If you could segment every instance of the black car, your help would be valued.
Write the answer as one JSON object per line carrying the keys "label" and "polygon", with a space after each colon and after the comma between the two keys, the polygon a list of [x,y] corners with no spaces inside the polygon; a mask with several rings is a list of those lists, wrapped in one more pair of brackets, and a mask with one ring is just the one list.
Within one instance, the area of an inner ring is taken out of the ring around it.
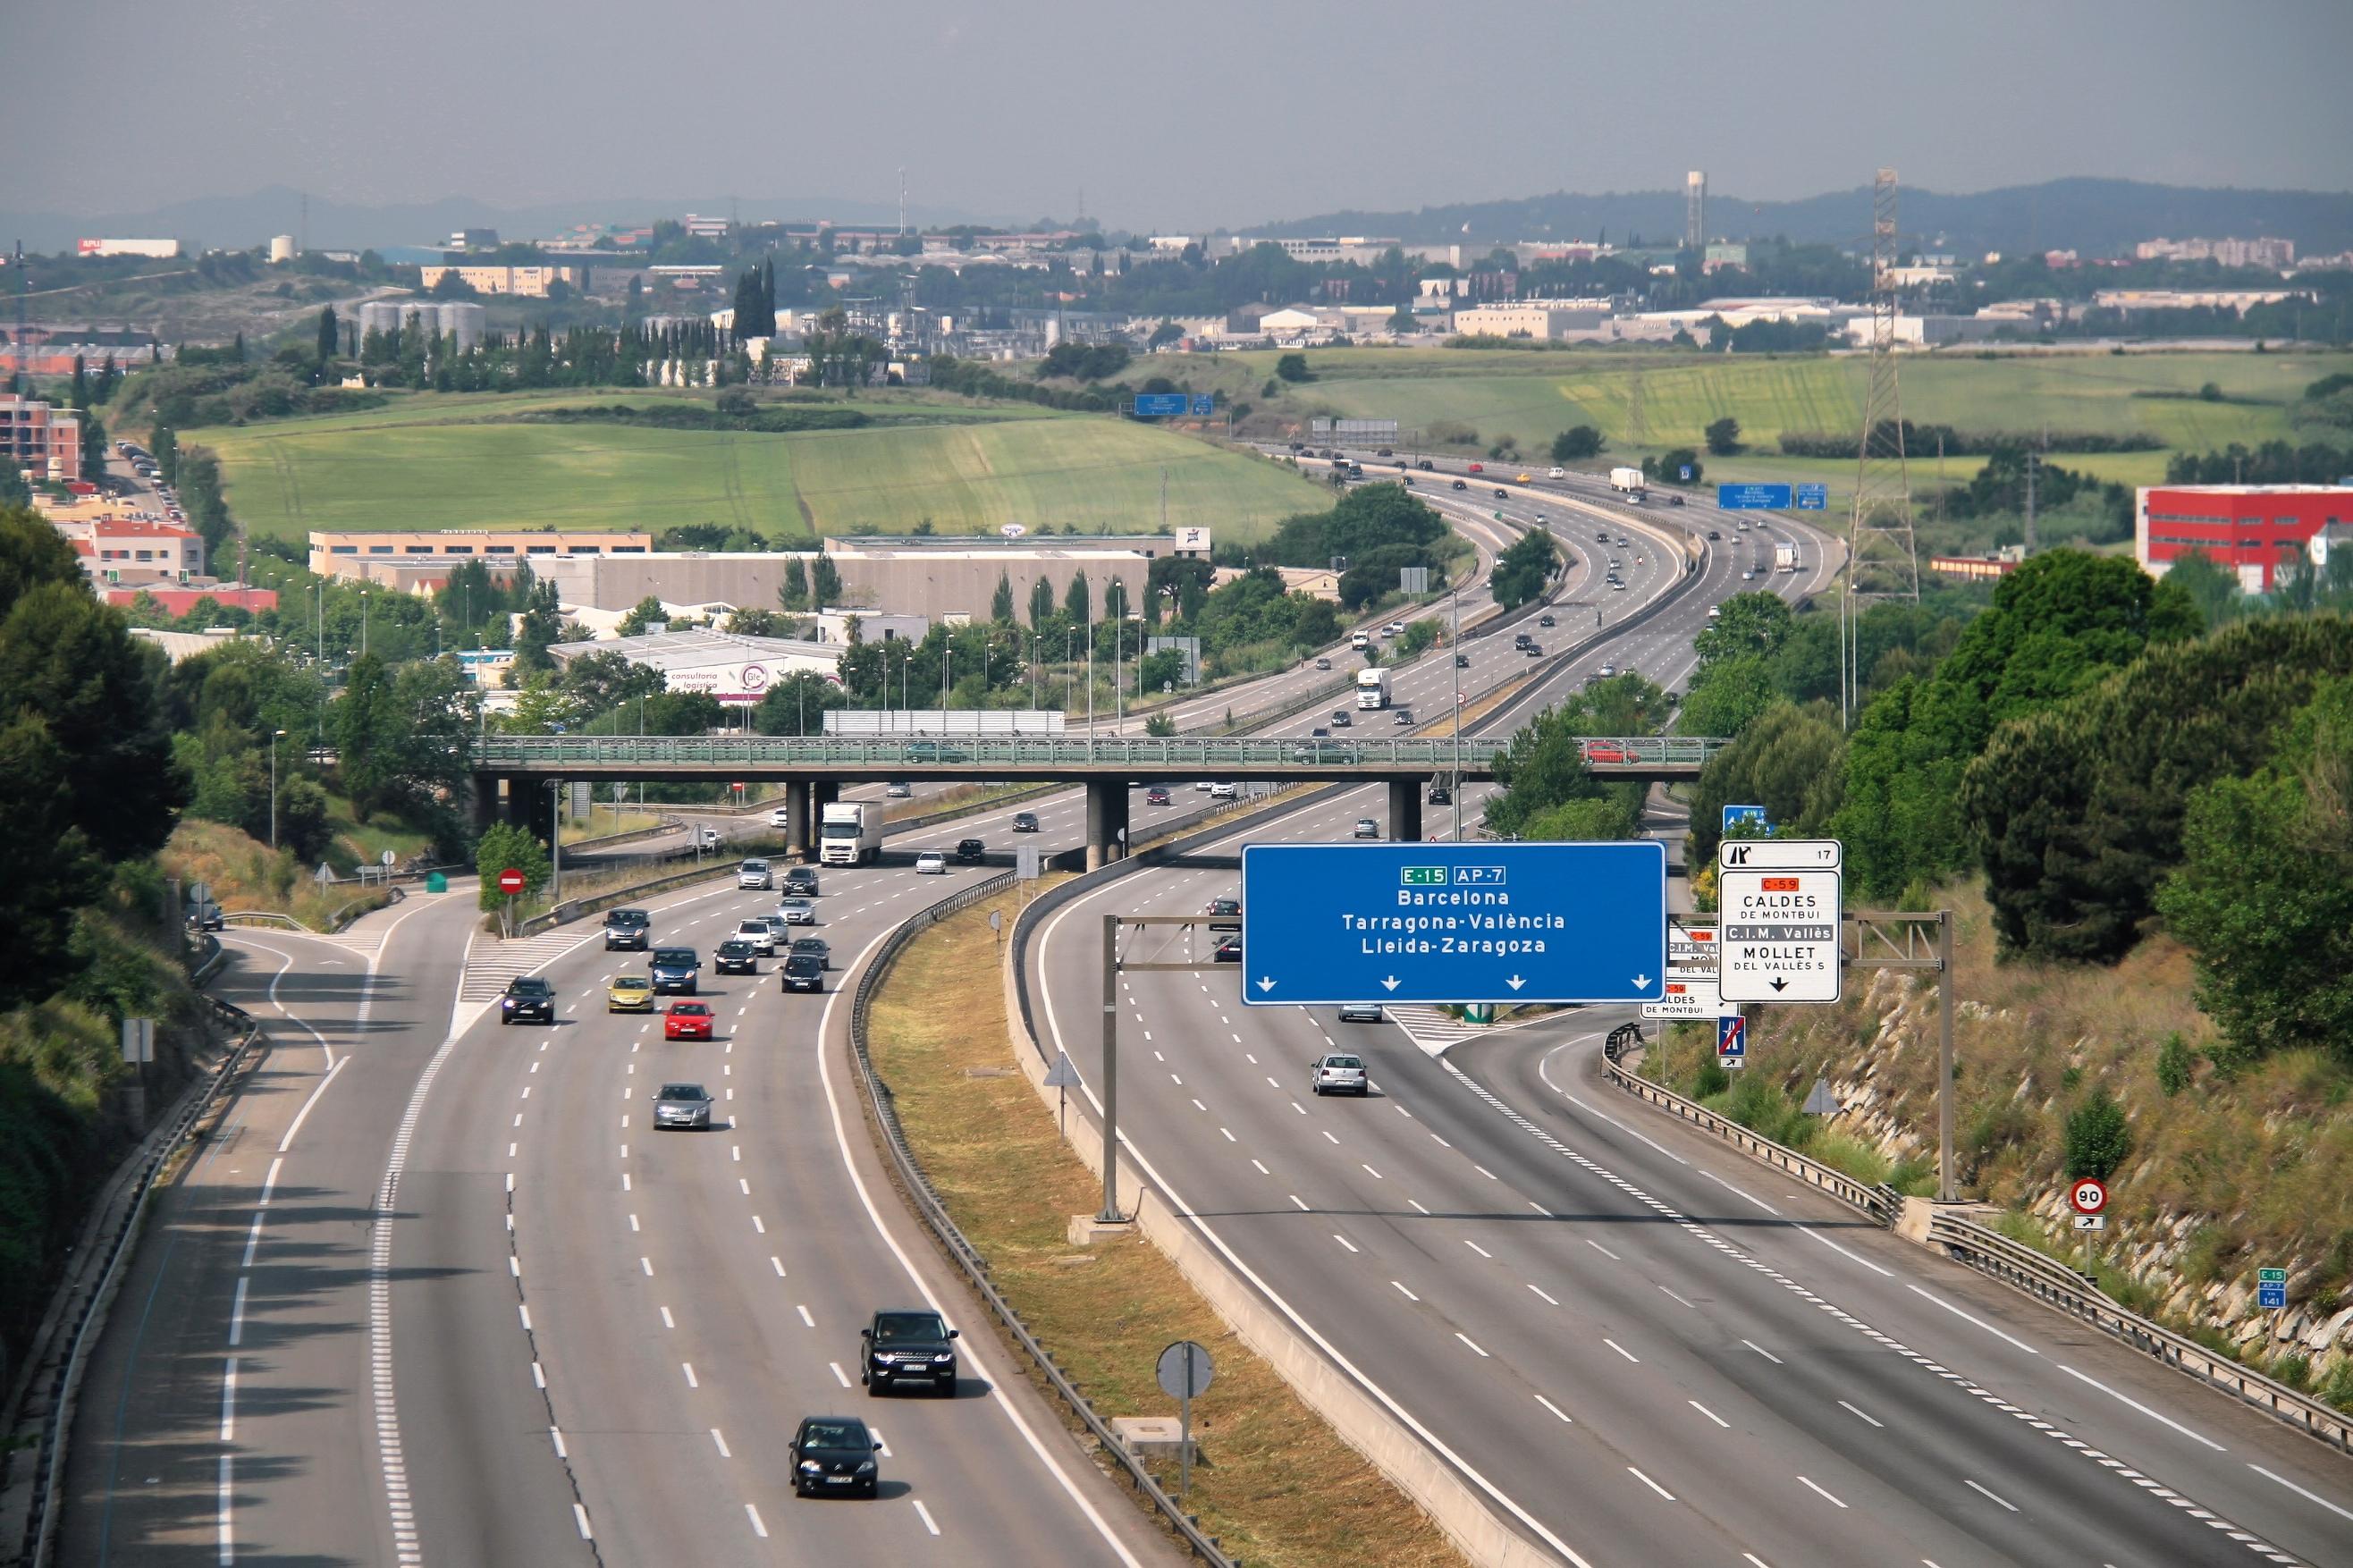
{"label": "black car", "polygon": [[978,864],[985,858],[986,849],[984,841],[976,837],[969,837],[959,840],[955,847],[955,858],[960,864]]}
{"label": "black car", "polygon": [[730,939],[720,943],[714,953],[713,969],[721,974],[732,973],[757,974],[758,951],[749,941]]}
{"label": "black car", "polygon": [[518,976],[510,981],[501,1000],[501,1022],[502,1026],[526,1019],[553,1024],[556,1016],[554,991],[547,980],[535,976]]}
{"label": "black car", "polygon": [[1432,461],[1428,459],[1418,460],[1415,466],[1418,469],[1427,471],[1434,471],[1434,465]]}
{"label": "black car", "polygon": [[1239,931],[1242,906],[1238,900],[1230,897],[1220,897],[1210,900],[1207,911],[1209,916],[1208,926],[1213,931]]}
{"label": "black car", "polygon": [[860,1381],[872,1395],[908,1385],[923,1385],[952,1397],[956,1390],[956,1353],[952,1343],[958,1336],[936,1312],[923,1310],[894,1310],[875,1312],[869,1326],[860,1331]]}
{"label": "black car", "polygon": [[1225,940],[1219,944],[1213,955],[1213,962],[1223,963],[1240,963],[1242,959],[1242,942],[1238,935]]}
{"label": "black car", "polygon": [[1538,625],[1542,627],[1549,628],[1556,626],[1556,617],[1552,615],[1547,613],[1539,616]]}
{"label": "black car", "polygon": [[1495,487],[1493,491],[1494,498],[1500,500],[1508,499],[1508,492],[1504,487]]}
{"label": "black car", "polygon": [[785,896],[817,897],[819,893],[819,879],[815,868],[807,866],[795,866],[785,871],[779,891]]}
{"label": "black car", "polygon": [[646,951],[649,945],[650,916],[644,909],[618,908],[607,911],[604,922],[604,946],[607,951],[618,950]]}
{"label": "black car", "polygon": [[1669,506],[1673,507],[1683,507],[1686,502],[1683,496],[1672,493],[1669,497]]}
{"label": "black car", "polygon": [[790,1443],[794,1489],[799,1497],[836,1492],[875,1498],[879,1489],[876,1456],[882,1447],[860,1418],[845,1416],[813,1416],[803,1419]]}
{"label": "black car", "polygon": [[1032,833],[1039,831],[1039,820],[1033,812],[1023,811],[1016,814],[1012,819],[1010,826],[1012,831],[1018,833]]}
{"label": "black car", "polygon": [[813,936],[804,936],[794,940],[786,952],[786,957],[805,956],[815,958],[823,968],[830,968],[830,955],[829,943],[824,939]]}
{"label": "black car", "polygon": [[824,989],[825,963],[816,956],[808,953],[794,953],[787,957],[779,971],[781,990],[821,994]]}
{"label": "black car", "polygon": [[1719,530],[1712,529],[1707,531],[1707,539],[1713,542],[1721,540],[1721,534]]}
{"label": "black car", "polygon": [[1523,648],[1528,646],[1530,642],[1534,640],[1531,634],[1524,631],[1514,634],[1513,646],[1516,648]]}
{"label": "black car", "polygon": [[691,995],[697,994],[700,961],[695,950],[689,948],[666,948],[653,951],[649,965],[650,977],[657,994],[673,993]]}
{"label": "black car", "polygon": [[1427,805],[1450,805],[1451,801],[1451,790],[1447,784],[1434,784],[1429,787],[1426,796]]}
{"label": "black car", "polygon": [[1467,481],[1461,479],[1452,480],[1451,488],[1454,490],[1464,491],[1469,489]]}
{"label": "black car", "polygon": [[1470,656],[1459,653],[1454,656],[1454,667],[1458,668],[1467,668],[1471,667],[1472,661]]}

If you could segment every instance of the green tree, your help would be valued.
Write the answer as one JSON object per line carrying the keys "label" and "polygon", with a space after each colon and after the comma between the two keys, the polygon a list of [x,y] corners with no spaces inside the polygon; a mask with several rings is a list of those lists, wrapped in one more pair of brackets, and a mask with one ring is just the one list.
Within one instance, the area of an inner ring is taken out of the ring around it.
{"label": "green tree", "polygon": [[1579,425],[1562,431],[1553,440],[1550,450],[1551,460],[1556,464],[1566,464],[1593,458],[1600,453],[1604,445],[1604,437],[1600,429],[1589,425]]}
{"label": "green tree", "polygon": [[[1694,866],[1714,862],[1724,807],[1732,805],[1761,805],[1777,831],[1803,837],[1823,836],[1841,802],[1843,758],[1847,742],[1832,708],[1820,702],[1799,706],[1782,701],[1756,717],[1732,743],[1708,761],[1694,788],[1686,862]],[[1684,705],[1687,714],[1698,691],[1697,683]]]}
{"label": "green tree", "polygon": [[[1638,819],[1643,785],[1596,780],[1586,762],[1584,741],[1590,737],[1628,736],[1648,732],[1666,708],[1663,691],[1638,675],[1626,674],[1605,680],[1548,710],[1515,733],[1495,764],[1495,777],[1504,789],[1484,805],[1484,821],[1490,831],[1504,835],[1531,835],[1556,807],[1576,801],[1613,801],[1626,821]],[[1604,819],[1599,807],[1588,807],[1588,816],[1577,818],[1581,830]]]}
{"label": "green tree", "polygon": [[392,805],[396,798],[397,752],[401,739],[396,731],[396,713],[391,673],[382,658],[372,653],[354,658],[347,673],[344,691],[334,703],[331,718],[340,778],[357,821],[364,824],[375,810]]}
{"label": "green tree", "polygon": [[667,625],[670,617],[670,613],[658,597],[649,595],[624,615],[616,628],[618,636],[628,637],[644,635],[649,626],[657,624]]}
{"label": "green tree", "polygon": [[94,482],[103,475],[111,442],[107,428],[93,408],[84,406],[79,411],[80,465],[83,477]]}
{"label": "green tree", "polygon": [[2189,596],[2206,626],[2218,626],[2243,614],[2246,600],[2236,575],[2201,551],[2192,550],[2175,559],[2168,571],[2166,580]]}
{"label": "green tree", "polygon": [[809,570],[810,590],[812,607],[823,609],[841,606],[843,603],[843,584],[837,566],[830,556],[820,553],[812,558]]}
{"label": "green tree", "polygon": [[1690,736],[1729,738],[1740,735],[1748,725],[1783,699],[1773,679],[1769,661],[1756,653],[1720,658],[1702,666],[1694,675],[1677,718],[1676,730]]}
{"label": "green tree", "polygon": [[1693,645],[1703,667],[1723,658],[1753,656],[1769,660],[1790,637],[1795,618],[1787,601],[1770,591],[1736,594],[1717,605],[1718,613],[1694,639]]}
{"label": "green tree", "polygon": [[1531,528],[1497,557],[1490,580],[1491,592],[1496,603],[1507,611],[1541,597],[1558,563],[1558,549],[1554,536],[1547,530]]}
{"label": "green tree", "polygon": [[822,733],[824,713],[849,706],[849,697],[840,684],[807,671],[796,671],[770,686],[752,713],[752,728],[760,734],[793,736]]}
{"label": "green tree", "polygon": [[499,910],[507,900],[498,885],[501,873],[509,868],[522,871],[525,882],[524,899],[535,896],[546,886],[551,874],[550,859],[543,842],[527,829],[514,823],[494,822],[478,840],[475,860],[479,878],[478,907],[486,911]]}
{"label": "green tree", "polygon": [[164,483],[176,486],[178,482],[178,447],[175,432],[169,426],[159,426],[154,431],[151,439],[150,447]]}
{"label": "green tree", "polygon": [[803,561],[797,555],[786,561],[778,596],[781,607],[787,611],[800,611],[810,607],[810,588],[807,569]]}
{"label": "green tree", "polygon": [[341,345],[341,330],[336,312],[332,303],[322,307],[317,324],[316,342],[316,355],[322,365],[338,357]]}
{"label": "green tree", "polygon": [[1001,624],[1011,624],[1015,618],[1015,601],[1008,574],[1001,571],[1000,580],[992,595],[990,616],[992,621]]}
{"label": "green tree", "polygon": [[2105,1088],[2097,1088],[2068,1117],[2063,1130],[2064,1173],[2071,1181],[2086,1177],[2105,1181],[2121,1166],[2134,1146],[2134,1136],[2124,1110]]}
{"label": "green tree", "polygon": [[1745,449],[1740,439],[1741,428],[1737,418],[1726,416],[1710,423],[1704,427],[1704,437],[1708,451],[1715,457],[1734,457]]}
{"label": "green tree", "polygon": [[1293,353],[1281,355],[1277,362],[1275,373],[1277,379],[1286,383],[1303,384],[1316,379],[1309,369],[1305,354]]}
{"label": "green tree", "polygon": [[1086,575],[1081,572],[1074,574],[1065,591],[1062,608],[1064,617],[1073,625],[1083,627],[1091,621],[1091,594]]}
{"label": "green tree", "polygon": [[2183,862],[2159,887],[2157,903],[2169,928],[2193,952],[2198,1005],[2223,1030],[2232,1056],[2242,1060],[2287,1048],[2317,1047],[2353,1060],[2353,679],[2339,676],[2318,683],[2309,702],[2284,725],[2277,752],[2253,776],[2220,778],[2191,794],[2183,824]]}

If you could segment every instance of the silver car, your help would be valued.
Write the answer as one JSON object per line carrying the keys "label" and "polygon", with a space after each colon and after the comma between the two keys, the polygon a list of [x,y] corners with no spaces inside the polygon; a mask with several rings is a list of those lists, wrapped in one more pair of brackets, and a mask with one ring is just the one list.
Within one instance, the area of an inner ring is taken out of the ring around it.
{"label": "silver car", "polygon": [[1381,1004],[1366,1002],[1342,1004],[1337,1011],[1340,1022],[1362,1022],[1377,1024],[1383,1021],[1384,1015]]}
{"label": "silver car", "polygon": [[782,919],[788,925],[817,923],[814,904],[806,898],[787,898],[781,902],[779,912]]}
{"label": "silver car", "polygon": [[1323,1055],[1311,1062],[1311,1089],[1318,1097],[1326,1093],[1353,1093],[1361,1098],[1369,1095],[1369,1077],[1361,1058],[1354,1054],[1335,1052]]}
{"label": "silver car", "polygon": [[762,858],[748,858],[739,866],[738,889],[765,890],[772,887],[772,871],[768,862]]}
{"label": "silver car", "polygon": [[651,1097],[655,1102],[654,1125],[656,1130],[678,1128],[707,1131],[711,1127],[712,1100],[700,1083],[664,1083]]}
{"label": "silver car", "polygon": [[920,851],[915,858],[914,870],[917,875],[946,875],[948,868],[944,856],[939,851]]}
{"label": "silver car", "polygon": [[731,938],[749,944],[762,956],[773,956],[776,950],[776,935],[763,918],[743,920]]}

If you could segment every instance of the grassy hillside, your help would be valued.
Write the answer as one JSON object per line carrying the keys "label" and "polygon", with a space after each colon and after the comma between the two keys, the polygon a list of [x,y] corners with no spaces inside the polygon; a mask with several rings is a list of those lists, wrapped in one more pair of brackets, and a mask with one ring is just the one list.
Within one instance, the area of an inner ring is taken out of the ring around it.
{"label": "grassy hillside", "polygon": [[231,508],[256,533],[300,540],[309,529],[560,527],[612,530],[708,521],[777,533],[907,531],[927,518],[943,533],[990,530],[1008,521],[1113,531],[1157,526],[1165,469],[1168,522],[1251,534],[1317,501],[1294,475],[1169,433],[1099,416],[1055,416],[1022,405],[998,410],[919,393],[858,399],[861,411],[903,421],[864,429],[785,435],[610,425],[514,423],[512,416],[537,408],[677,399],[681,394],[563,392],[516,396],[415,396],[377,411],[182,433],[220,453]]}
{"label": "grassy hillside", "polygon": [[[1781,432],[1851,432],[1859,427],[1868,367],[1857,357],[1736,357],[1650,353],[1351,349],[1308,353],[1314,381],[1265,392],[1278,355],[1260,353],[1152,359],[1138,365],[1129,379],[1159,374],[1251,404],[1259,414],[1302,424],[1315,414],[1398,420],[1409,430],[1451,422],[1475,428],[1482,447],[1509,436],[1534,457],[1560,431],[1581,423],[1600,428],[1620,455],[1701,446],[1704,426],[1725,415],[1736,418],[1754,454],[1709,463],[1726,478],[1851,479],[1852,464],[1781,458],[1773,454]],[[2104,353],[1912,358],[1900,364],[1904,412],[1914,423],[1945,423],[1968,431],[2147,433],[2171,449],[2200,451],[2292,436],[2285,408],[2309,382],[2347,365],[2345,355],[2227,352],[2118,355]],[[2146,484],[2161,479],[2168,451],[2053,459],[2108,479]],[[1639,378],[1648,442],[1630,443],[1630,414]],[[1974,459],[1947,459],[1947,478],[1965,480],[1978,466]],[[2210,404],[2187,395],[2211,381],[2231,400]],[[1934,452],[1924,454],[1924,473],[1935,472]]]}

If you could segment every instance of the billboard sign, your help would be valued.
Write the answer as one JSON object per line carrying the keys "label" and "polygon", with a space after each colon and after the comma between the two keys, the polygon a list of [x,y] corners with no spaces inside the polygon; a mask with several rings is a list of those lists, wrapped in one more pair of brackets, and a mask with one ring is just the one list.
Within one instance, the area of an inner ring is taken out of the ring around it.
{"label": "billboard sign", "polygon": [[1827,485],[1819,483],[1798,484],[1795,488],[1795,502],[1797,510],[1827,510]]}
{"label": "billboard sign", "polygon": [[1206,527],[1188,526],[1176,528],[1174,531],[1174,551],[1179,554],[1195,553],[1207,555],[1211,550],[1211,530]]}
{"label": "billboard sign", "polygon": [[1720,484],[1717,488],[1717,505],[1720,510],[1788,510],[1792,505],[1792,487],[1785,483],[1745,483],[1741,484]]}

